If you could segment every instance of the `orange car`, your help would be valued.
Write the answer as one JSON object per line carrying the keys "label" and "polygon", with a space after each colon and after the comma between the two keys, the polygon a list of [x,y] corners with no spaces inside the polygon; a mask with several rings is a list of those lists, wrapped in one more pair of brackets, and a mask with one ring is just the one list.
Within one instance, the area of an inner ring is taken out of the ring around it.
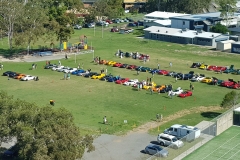
{"label": "orange car", "polygon": [[158,85],[154,87],[153,90],[155,92],[159,92],[157,91],[161,90],[165,88],[165,85]]}
{"label": "orange car", "polygon": [[100,64],[104,64],[104,65],[108,63],[108,61],[106,60],[102,60],[98,63]]}
{"label": "orange car", "polygon": [[20,79],[26,76],[25,74],[19,74],[21,73],[17,74],[14,78],[15,79]]}

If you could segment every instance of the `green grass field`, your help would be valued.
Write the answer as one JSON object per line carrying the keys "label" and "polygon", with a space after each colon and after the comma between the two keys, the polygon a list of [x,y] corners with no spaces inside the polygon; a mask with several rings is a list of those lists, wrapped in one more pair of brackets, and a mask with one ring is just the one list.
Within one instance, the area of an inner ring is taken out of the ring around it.
{"label": "green grass field", "polygon": [[233,126],[218,136],[213,139],[197,150],[185,158],[183,159],[186,160],[193,160],[191,159],[198,160],[223,160],[234,160],[239,158],[240,154],[240,143],[239,145],[240,139],[240,128],[238,127]]}
{"label": "green grass field", "polygon": [[[15,80],[9,80],[5,77],[0,77],[1,90],[7,91],[11,95],[17,98],[23,99],[37,104],[40,106],[48,105],[50,99],[54,99],[56,102],[55,108],[65,107],[74,115],[76,124],[84,130],[88,131],[108,133],[110,134],[117,133],[122,134],[131,129],[147,122],[155,118],[156,113],[162,113],[164,117],[180,111],[184,109],[189,109],[193,107],[205,106],[209,107],[214,106],[218,106],[221,102],[225,94],[231,91],[231,89],[194,82],[195,89],[192,97],[183,99],[176,97],[169,99],[166,94],[155,94],[151,95],[148,91],[136,91],[128,87],[106,82],[98,81],[76,76],[71,76],[71,81],[59,80],[63,78],[63,73],[42,69],[46,62],[37,62],[38,66],[38,70],[29,70],[32,63],[22,62],[15,63],[11,62],[3,62],[5,70],[12,70],[18,72],[39,76],[40,81],[36,82],[32,81],[27,82],[23,82]],[[198,73],[202,73],[208,76],[215,76],[221,79],[233,78],[235,81],[239,80],[239,75],[215,74],[214,72],[188,68],[194,62],[203,62],[214,65],[229,65],[234,64],[236,68],[240,68],[239,59],[240,61],[240,55],[213,51],[201,46],[185,45],[155,41],[141,39],[132,34],[127,34],[109,33],[110,28],[105,28],[102,39],[101,28],[96,28],[95,37],[93,29],[83,29],[76,32],[69,41],[71,43],[79,42],[79,37],[85,34],[88,38],[88,44],[93,46],[95,50],[95,56],[100,56],[101,59],[112,60],[119,62],[131,64],[147,66],[155,69],[160,62],[160,69],[174,70],[174,71],[186,73],[192,70]],[[74,56],[70,56],[69,60],[62,60],[62,65],[77,67],[78,63],[84,63],[84,69],[90,68],[94,71],[100,72],[101,69],[107,67],[102,65],[96,65],[92,63],[93,54],[84,54],[77,56],[77,63],[75,63]],[[128,58],[121,59],[113,55],[119,49],[130,52],[137,52],[147,54],[151,56],[151,60],[145,64],[141,61]],[[141,73],[138,77],[135,71],[124,69],[108,67],[108,71],[115,75],[119,75],[133,79],[138,78],[140,81],[152,75],[148,73]],[[152,80],[158,84],[173,84],[174,89],[180,86],[184,89],[189,89],[189,81],[180,81],[174,83],[174,78],[157,75]],[[1,52],[6,51],[6,40],[4,39],[0,44]],[[48,46],[52,41],[40,41],[34,46],[43,45]],[[110,125],[102,125],[102,118],[106,115]],[[173,62],[173,67],[169,69],[169,62]],[[53,63],[58,63],[58,59],[50,62]],[[128,124],[123,123],[124,120],[128,120]],[[204,119],[201,115],[198,120]],[[162,109],[166,106],[166,110]]]}

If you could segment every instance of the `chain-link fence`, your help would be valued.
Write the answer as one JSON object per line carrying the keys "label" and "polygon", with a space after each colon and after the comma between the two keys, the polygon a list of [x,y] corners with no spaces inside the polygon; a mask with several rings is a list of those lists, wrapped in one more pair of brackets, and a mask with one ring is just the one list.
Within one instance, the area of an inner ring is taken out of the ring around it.
{"label": "chain-link fence", "polygon": [[240,104],[238,104],[233,107],[217,117],[210,121],[203,121],[197,125],[195,126],[201,130],[201,132],[200,137],[194,140],[188,140],[188,137],[194,136],[192,131],[189,135],[188,135],[180,139],[184,144],[183,147],[176,149],[177,148],[172,145],[172,146],[163,147],[163,151],[168,151],[168,156],[166,157],[161,156],[161,151],[159,155],[159,153],[146,158],[148,160],[159,160],[163,159],[168,160],[180,160],[182,159],[197,149],[216,136],[220,134],[224,131],[226,130],[233,125],[233,112],[236,108],[240,107]]}

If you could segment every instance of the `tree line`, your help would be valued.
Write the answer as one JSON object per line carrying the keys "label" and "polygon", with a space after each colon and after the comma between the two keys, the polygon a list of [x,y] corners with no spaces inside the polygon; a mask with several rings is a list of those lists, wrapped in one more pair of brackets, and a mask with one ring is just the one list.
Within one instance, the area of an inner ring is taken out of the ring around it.
{"label": "tree line", "polygon": [[24,101],[18,99],[16,100],[5,92],[1,91],[0,94],[0,142],[7,142],[14,137],[17,139],[16,147],[18,151],[18,155],[17,159],[34,159],[57,160],[75,160],[82,157],[86,148],[89,152],[90,151],[94,150],[93,141],[93,137],[88,135],[84,136],[80,136],[80,131],[78,127],[76,127],[73,121],[73,117],[71,113],[63,108],[55,110],[48,106],[44,107],[40,107],[35,104]]}

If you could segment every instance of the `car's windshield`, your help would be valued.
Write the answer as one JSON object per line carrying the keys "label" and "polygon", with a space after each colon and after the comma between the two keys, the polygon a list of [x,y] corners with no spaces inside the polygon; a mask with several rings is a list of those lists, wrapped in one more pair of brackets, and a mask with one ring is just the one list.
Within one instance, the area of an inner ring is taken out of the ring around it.
{"label": "car's windshield", "polygon": [[176,137],[171,140],[174,142],[178,141],[178,140]]}

